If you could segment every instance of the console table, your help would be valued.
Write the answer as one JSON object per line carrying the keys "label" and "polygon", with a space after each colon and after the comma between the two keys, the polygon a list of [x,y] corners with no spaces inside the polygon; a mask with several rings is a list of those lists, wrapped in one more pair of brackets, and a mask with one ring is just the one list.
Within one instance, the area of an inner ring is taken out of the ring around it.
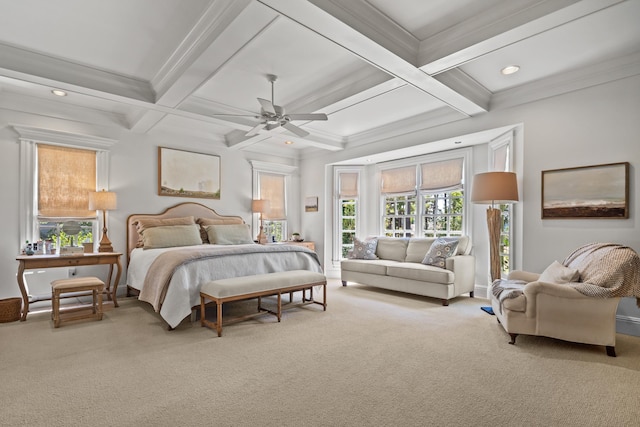
{"label": "console table", "polygon": [[[61,267],[71,267],[95,265],[110,265],[105,291],[109,300],[113,301],[114,306],[118,307],[116,296],[117,287],[121,276],[121,253],[111,252],[103,252],[99,253],[88,253],[70,256],[50,255],[22,255],[15,257],[19,264],[17,279],[23,301],[21,321],[25,321],[29,310],[29,305],[28,290],[24,280],[24,271],[31,269],[41,269]],[[117,268],[113,289],[111,287],[111,282],[114,264]]]}

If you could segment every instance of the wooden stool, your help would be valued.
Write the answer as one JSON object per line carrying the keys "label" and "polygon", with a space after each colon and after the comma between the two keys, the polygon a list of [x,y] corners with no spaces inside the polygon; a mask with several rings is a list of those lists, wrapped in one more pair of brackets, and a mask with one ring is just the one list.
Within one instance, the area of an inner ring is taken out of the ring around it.
{"label": "wooden stool", "polygon": [[[60,317],[60,299],[62,294],[74,292],[92,291],[92,313],[88,313],[78,314],[74,316],[65,316],[65,321],[89,318],[94,318],[98,320],[102,320],[102,294],[104,282],[95,277],[76,277],[72,278],[55,280],[51,282],[52,290],[52,318],[54,323],[54,327],[58,328],[62,320]],[[77,307],[66,311],[76,311],[79,309],[84,309],[84,307]]]}

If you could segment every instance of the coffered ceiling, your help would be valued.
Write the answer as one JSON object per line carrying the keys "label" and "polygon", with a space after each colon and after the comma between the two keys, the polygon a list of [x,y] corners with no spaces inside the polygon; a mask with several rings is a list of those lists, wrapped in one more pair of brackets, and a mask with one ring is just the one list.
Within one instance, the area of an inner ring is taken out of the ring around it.
{"label": "coffered ceiling", "polygon": [[[298,158],[365,144],[403,134],[640,73],[640,0],[229,0],[0,0],[0,114],[8,114],[12,123],[116,138],[127,132],[151,135],[172,134],[231,148]],[[245,135],[258,124],[261,105],[256,98],[273,100],[284,108],[286,113],[327,113],[327,121],[290,121],[310,134],[302,138],[281,127],[256,130],[256,135]],[[499,72],[506,65],[518,65],[521,70],[508,76]],[[50,90],[63,89],[68,96],[55,97]],[[267,75],[277,76],[273,89]]]}

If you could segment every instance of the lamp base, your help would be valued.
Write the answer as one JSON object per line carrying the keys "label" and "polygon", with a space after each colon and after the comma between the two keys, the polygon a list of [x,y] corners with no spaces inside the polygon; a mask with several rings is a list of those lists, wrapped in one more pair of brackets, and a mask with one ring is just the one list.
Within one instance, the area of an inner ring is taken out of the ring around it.
{"label": "lamp base", "polygon": [[261,225],[259,233],[256,238],[257,242],[261,244],[265,244],[267,243],[267,239],[266,236],[263,231],[263,227]]}
{"label": "lamp base", "polygon": [[501,216],[501,210],[496,208],[489,207],[487,210],[487,222],[489,234],[490,252],[490,273],[492,282],[501,278],[501,272],[499,250],[500,244]]}
{"label": "lamp base", "polygon": [[98,252],[114,252],[111,241],[108,238],[106,232],[104,232],[101,240],[99,245]]}

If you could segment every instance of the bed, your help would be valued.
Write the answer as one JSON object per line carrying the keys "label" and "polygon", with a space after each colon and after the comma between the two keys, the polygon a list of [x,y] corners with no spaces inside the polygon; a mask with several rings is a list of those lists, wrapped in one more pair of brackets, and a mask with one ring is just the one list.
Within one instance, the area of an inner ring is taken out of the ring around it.
{"label": "bed", "polygon": [[322,268],[316,253],[304,247],[289,245],[261,245],[253,242],[248,226],[240,216],[224,216],[201,204],[188,202],[176,205],[159,214],[131,214],[127,220],[127,293],[137,293],[140,300],[150,303],[172,329],[184,320],[200,302],[199,292],[202,284],[213,280],[290,270],[307,270],[322,273]]}

